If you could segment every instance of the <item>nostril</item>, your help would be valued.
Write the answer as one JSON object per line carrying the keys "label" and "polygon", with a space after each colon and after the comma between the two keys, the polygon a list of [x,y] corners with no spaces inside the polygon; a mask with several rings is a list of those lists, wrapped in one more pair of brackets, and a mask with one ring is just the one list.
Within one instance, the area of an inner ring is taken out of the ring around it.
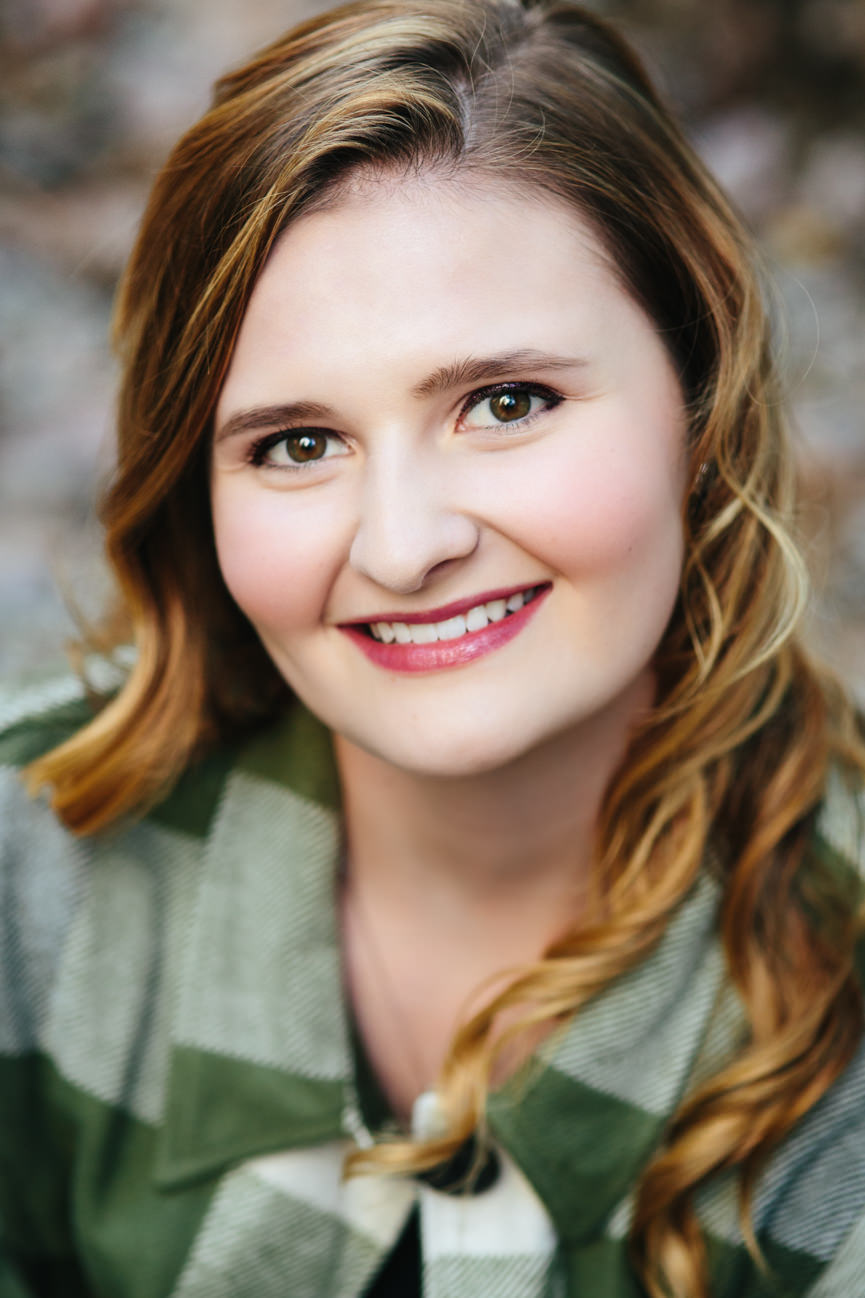
{"label": "nostril", "polygon": [[380,586],[399,594],[412,594],[423,588],[432,577],[445,573],[474,552],[479,542],[479,528],[468,515],[427,508],[420,504],[409,510],[403,500],[399,510],[386,510],[381,501],[370,503],[369,512],[358,527],[348,558],[353,568]]}
{"label": "nostril", "polygon": [[429,569],[426,575],[426,580],[438,576],[443,575],[461,562],[461,559],[453,558],[449,558],[436,563],[433,567]]}

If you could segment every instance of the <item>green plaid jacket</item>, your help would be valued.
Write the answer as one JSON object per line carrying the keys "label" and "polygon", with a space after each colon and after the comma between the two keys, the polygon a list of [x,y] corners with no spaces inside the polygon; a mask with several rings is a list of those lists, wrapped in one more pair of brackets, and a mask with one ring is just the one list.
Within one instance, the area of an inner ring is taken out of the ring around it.
{"label": "green plaid jacket", "polygon": [[[302,709],[237,751],[220,751],[189,773],[152,815],[123,830],[82,843],[66,834],[43,804],[28,800],[13,769],[77,728],[85,716],[72,684],[62,683],[10,708],[0,733],[0,887],[0,1217],[0,1298],[359,1298],[387,1256],[414,1205],[420,1209],[424,1298],[634,1298],[642,1292],[629,1269],[625,1244],[633,1188],[683,1094],[735,1050],[744,1030],[740,1006],[726,979],[716,933],[718,886],[707,872],[686,900],[654,955],[588,1006],[535,1062],[523,1084],[492,1096],[488,1116],[504,1169],[494,1187],[472,1197],[442,1193],[412,1179],[340,1178],[341,1162],[359,1122],[332,901],[339,844],[339,813],[328,737]],[[753,1214],[770,1271],[761,1275],[742,1246],[733,1181],[722,1176],[705,1188],[698,1203],[709,1243],[714,1298],[862,1298],[865,1294],[865,1050],[774,1156],[758,1187]],[[816,847],[846,870],[862,859],[860,809],[839,783],[825,806]]]}

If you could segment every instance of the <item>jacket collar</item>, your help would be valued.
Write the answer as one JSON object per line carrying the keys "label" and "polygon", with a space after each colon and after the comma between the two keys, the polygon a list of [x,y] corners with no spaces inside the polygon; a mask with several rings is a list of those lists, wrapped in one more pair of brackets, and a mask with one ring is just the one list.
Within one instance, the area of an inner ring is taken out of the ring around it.
{"label": "jacket collar", "polygon": [[190,902],[189,928],[174,1016],[165,1111],[157,1165],[159,1183],[168,1186],[210,1175],[253,1155],[335,1139],[350,1125],[352,1062],[345,1014],[334,900],[340,847],[337,781],[329,734],[299,705],[282,721],[243,746],[229,772],[205,842],[197,894]]}
{"label": "jacket collar", "polygon": [[[324,727],[298,706],[287,719],[244,747],[230,773],[206,842],[201,876],[191,915],[173,1029],[164,1125],[160,1137],[158,1180],[166,1187],[217,1174],[228,1166],[256,1155],[348,1137],[357,1127],[352,1054],[345,1009],[334,900],[341,846],[337,781],[329,737]],[[661,1138],[671,1115],[702,1063],[726,1052],[743,1029],[737,1005],[718,1014],[725,991],[721,954],[714,936],[719,887],[706,871],[681,907],[653,955],[591,1002],[562,1033],[552,1038],[520,1079],[490,1098],[491,1129],[536,1187],[565,1243],[589,1238],[621,1202]]]}

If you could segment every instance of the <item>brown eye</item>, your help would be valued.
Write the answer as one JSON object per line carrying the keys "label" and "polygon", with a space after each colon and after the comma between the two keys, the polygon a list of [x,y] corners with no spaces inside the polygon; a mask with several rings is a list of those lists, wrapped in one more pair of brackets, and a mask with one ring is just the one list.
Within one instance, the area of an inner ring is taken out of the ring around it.
{"label": "brown eye", "polygon": [[299,471],[306,466],[327,462],[350,453],[350,448],[340,434],[324,429],[300,429],[295,431],[283,431],[267,435],[251,447],[248,458],[253,467],[271,468],[289,471]]}
{"label": "brown eye", "polygon": [[328,439],[324,433],[310,431],[306,431],[286,438],[285,443],[287,453],[290,459],[297,463],[305,463],[320,459],[325,455]]}
{"label": "brown eye", "polygon": [[494,396],[489,399],[489,408],[494,418],[502,422],[507,422],[517,419],[525,418],[532,410],[532,394],[522,389],[516,391],[506,391]]}
{"label": "brown eye", "polygon": [[483,430],[490,432],[512,426],[518,431],[532,423],[534,419],[559,405],[563,399],[561,395],[541,385],[516,383],[482,390],[472,395],[467,401],[460,415],[459,426],[462,431]]}

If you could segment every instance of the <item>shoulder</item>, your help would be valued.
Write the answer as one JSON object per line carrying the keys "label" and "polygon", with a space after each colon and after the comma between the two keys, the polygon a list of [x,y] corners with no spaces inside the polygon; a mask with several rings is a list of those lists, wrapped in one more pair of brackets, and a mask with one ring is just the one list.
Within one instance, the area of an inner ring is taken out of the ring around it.
{"label": "shoulder", "polygon": [[[118,824],[94,836],[76,837],[61,824],[44,797],[30,797],[21,774],[28,763],[71,736],[95,715],[80,683],[70,677],[0,698],[0,997],[0,1053],[68,1043],[74,1036],[67,1021],[74,1017],[76,1032],[89,1017],[94,1034],[86,1050],[117,1016],[119,1003],[154,992],[154,970],[172,961],[171,934],[181,934],[194,908],[198,885],[217,842],[237,860],[267,857],[276,826],[303,845],[320,832],[322,815],[329,823],[338,797],[326,730],[301,709],[243,742],[219,747],[185,770],[168,793],[142,818]],[[75,1010],[65,1003],[74,990]]]}
{"label": "shoulder", "polygon": [[69,676],[30,689],[0,694],[0,965],[0,1055],[13,1056],[43,1050],[52,1056],[58,1040],[66,1050],[74,1035],[64,1024],[74,990],[77,1022],[81,1026],[81,999],[86,996],[105,1025],[112,995],[118,1001],[120,972],[128,982],[137,967],[145,978],[162,935],[166,907],[176,909],[181,894],[189,895],[231,757],[222,753],[185,772],[171,793],[148,816],[91,837],[74,836],[58,819],[45,796],[31,796],[21,775],[30,762],[72,736],[92,719],[96,713],[80,682]]}
{"label": "shoulder", "polygon": [[[227,748],[194,764],[184,771],[155,807],[139,819],[128,818],[98,835],[77,837],[65,830],[52,810],[46,793],[32,797],[25,784],[28,765],[69,739],[99,716],[99,702],[90,698],[82,682],[71,674],[22,690],[0,689],[0,861],[25,854],[32,858],[29,869],[37,874],[46,858],[32,846],[49,838],[58,848],[52,855],[78,859],[121,852],[133,840],[144,846],[148,827],[161,825],[197,839],[205,836],[216,808],[225,777],[236,756]],[[106,678],[106,695],[113,693],[119,681]]]}
{"label": "shoulder", "polygon": [[80,891],[84,853],[80,844],[65,832],[43,800],[30,798],[20,774],[23,766],[66,738],[93,716],[78,682],[69,677],[24,690],[5,690],[0,697],[0,907],[4,916],[0,944],[0,1050],[5,1056],[31,1047],[57,967],[58,954]]}
{"label": "shoulder", "polygon": [[[15,830],[32,827],[35,832],[56,819],[45,796],[31,797],[26,788],[26,767],[40,757],[71,738],[98,717],[101,703],[115,694],[124,677],[108,664],[95,680],[92,696],[81,680],[71,674],[22,689],[0,686],[0,783],[5,799],[0,817],[0,842],[8,843]],[[226,745],[186,768],[145,816],[127,818],[91,838],[65,835],[87,852],[96,844],[119,846],[130,834],[140,836],[141,826],[162,824],[198,838],[205,836],[214,815],[226,776],[238,759],[239,749]]]}
{"label": "shoulder", "polygon": [[[815,1292],[827,1298],[850,1298],[865,1288],[865,1207],[865,1044],[861,1043],[856,1056],[819,1103],[806,1115],[770,1161],[754,1209],[775,1246],[794,1259],[797,1271],[822,1277]],[[860,1287],[837,1287],[836,1278],[845,1271],[852,1255],[860,1268]]]}
{"label": "shoulder", "polygon": [[[771,1160],[754,1208],[765,1221],[771,1240],[794,1260],[800,1275],[812,1270],[812,1286],[805,1291],[809,1298],[847,1298],[865,1291],[865,1044],[862,1040],[852,1061],[816,1106],[807,1113]],[[833,769],[816,819],[812,842],[818,859],[840,883],[842,898],[860,912],[865,896],[865,784],[861,773]],[[865,983],[865,940],[860,936],[856,951],[860,980]]]}
{"label": "shoulder", "polygon": [[762,1188],[763,1208],[772,1240],[793,1259],[800,1274],[812,1273],[812,1286],[804,1290],[809,1298],[849,1298],[865,1292],[865,1043],[861,1045],[847,1069],[814,1109],[809,1112],[771,1162]]}
{"label": "shoulder", "polygon": [[0,768],[7,770],[20,768],[69,737],[94,718],[94,710],[79,679],[71,674],[24,687],[0,686]]}
{"label": "shoulder", "polygon": [[[748,1258],[740,1224],[737,1176],[725,1174],[707,1183],[696,1196],[702,1222],[712,1243],[717,1246],[715,1279],[719,1294],[747,1298],[774,1292],[793,1298],[851,1298],[865,1293],[865,1043],[863,1039],[845,1069],[770,1154],[757,1177],[751,1202],[752,1222],[766,1265],[778,1289],[770,1289]],[[806,866],[818,885],[808,895],[817,899],[824,889],[832,907],[829,914],[857,912],[865,895],[865,791],[860,773],[833,768],[813,820]],[[856,954],[861,983],[865,974],[865,944],[860,940]]]}
{"label": "shoulder", "polygon": [[97,1139],[109,1113],[120,1115],[137,1137],[159,1121],[168,1060],[168,1028],[174,988],[194,903],[209,822],[218,803],[220,783],[210,762],[183,776],[176,790],[149,816],[88,838],[74,835],[63,826],[44,797],[31,797],[21,773],[31,761],[76,733],[95,713],[78,681],[68,678],[0,695],[0,1113],[0,1271],[4,1248],[30,1256],[73,1250],[65,1204],[76,1151]]}

